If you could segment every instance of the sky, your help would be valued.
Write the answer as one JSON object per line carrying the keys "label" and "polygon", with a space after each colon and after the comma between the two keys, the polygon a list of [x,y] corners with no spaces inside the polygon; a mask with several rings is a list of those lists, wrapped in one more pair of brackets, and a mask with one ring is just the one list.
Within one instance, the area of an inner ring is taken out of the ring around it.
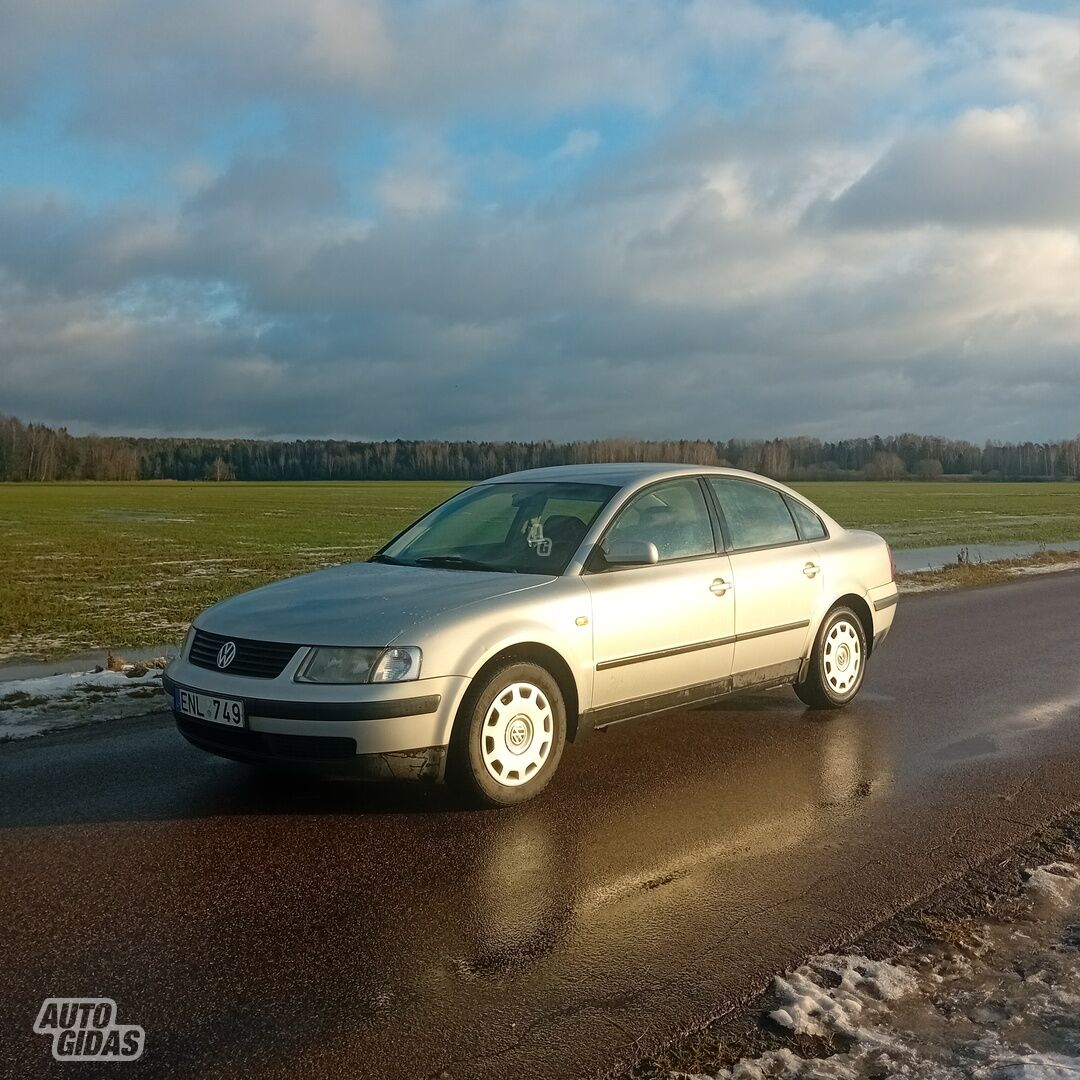
{"label": "sky", "polygon": [[0,6],[0,413],[101,433],[367,438],[535,439],[844,436],[911,431],[973,439],[1046,440],[1080,433],[1080,2],[1002,5],[971,2],[778,3],[746,0],[6,0]]}

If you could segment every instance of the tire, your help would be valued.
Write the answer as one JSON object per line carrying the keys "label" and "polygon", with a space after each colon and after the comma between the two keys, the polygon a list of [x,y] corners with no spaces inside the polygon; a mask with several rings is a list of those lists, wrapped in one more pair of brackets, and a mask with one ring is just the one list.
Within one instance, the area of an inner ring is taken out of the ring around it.
{"label": "tire", "polygon": [[564,699],[556,680],[545,669],[533,663],[510,662],[497,669],[468,692],[454,725],[447,764],[447,781],[471,806],[500,807],[515,805],[529,800],[547,787],[559,764],[566,741],[566,717]]}
{"label": "tire", "polygon": [[842,708],[852,701],[861,687],[865,675],[867,656],[867,645],[865,631],[856,613],[846,606],[837,606],[829,611],[822,623],[811,655],[808,672],[804,681],[793,686],[797,695],[809,708],[826,710]]}

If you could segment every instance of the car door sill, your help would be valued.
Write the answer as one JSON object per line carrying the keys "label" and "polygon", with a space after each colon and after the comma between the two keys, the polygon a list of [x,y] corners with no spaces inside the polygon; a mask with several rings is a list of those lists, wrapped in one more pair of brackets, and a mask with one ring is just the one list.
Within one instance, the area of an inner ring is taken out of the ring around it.
{"label": "car door sill", "polygon": [[742,672],[720,679],[692,685],[688,687],[588,710],[581,714],[578,724],[579,732],[602,728],[626,720],[645,717],[683,708],[693,708],[712,703],[734,693],[751,689],[764,690],[793,683],[798,679],[802,661],[797,659],[791,661]]}

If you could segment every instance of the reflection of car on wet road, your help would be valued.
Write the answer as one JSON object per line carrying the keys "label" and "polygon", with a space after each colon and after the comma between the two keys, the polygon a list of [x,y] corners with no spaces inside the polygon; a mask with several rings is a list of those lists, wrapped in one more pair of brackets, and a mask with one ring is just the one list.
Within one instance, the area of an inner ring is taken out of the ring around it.
{"label": "reflection of car on wet road", "polygon": [[623,719],[712,701],[738,689],[792,684],[803,702],[815,708],[840,708],[859,692],[869,655],[891,627],[897,599],[889,548],[876,534],[846,530],[794,492],[774,482],[734,470],[637,464],[536,469],[488,480],[448,500],[397,536],[367,563],[350,564],[279,582],[227,600],[200,615],[165,680],[181,732],[196,745],[233,758],[343,766],[362,775],[452,780],[475,801],[492,806],[520,802],[543,789],[557,768],[566,740]]}

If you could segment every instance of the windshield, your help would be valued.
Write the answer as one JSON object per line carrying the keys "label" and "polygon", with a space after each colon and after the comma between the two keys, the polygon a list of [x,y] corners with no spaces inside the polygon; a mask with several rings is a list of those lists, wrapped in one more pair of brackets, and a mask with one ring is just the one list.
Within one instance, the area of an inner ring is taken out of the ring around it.
{"label": "windshield", "polygon": [[618,489],[611,486],[580,483],[523,483],[484,484],[467,490],[424,517],[375,556],[373,561],[451,569],[555,575],[562,574],[597,516]]}

